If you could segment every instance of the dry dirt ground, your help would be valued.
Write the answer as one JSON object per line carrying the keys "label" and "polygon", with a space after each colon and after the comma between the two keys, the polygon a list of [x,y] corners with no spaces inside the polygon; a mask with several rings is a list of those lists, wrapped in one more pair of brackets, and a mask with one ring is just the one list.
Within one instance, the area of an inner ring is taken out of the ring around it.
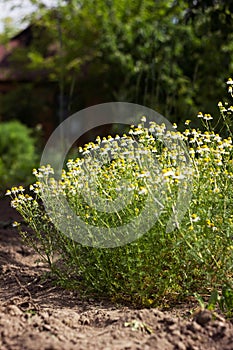
{"label": "dry dirt ground", "polygon": [[17,217],[16,211],[11,209],[7,200],[0,200],[0,350],[63,350],[88,349],[121,350],[125,349],[140,350],[154,349],[163,350],[217,350],[233,350],[233,324],[219,315],[213,316],[210,312],[201,311],[191,314],[190,310],[194,308],[195,304],[180,305],[170,311],[163,312],[157,309],[134,309],[121,305],[113,305],[106,301],[82,300],[77,292],[66,291],[54,286],[52,281],[43,277],[46,272],[46,267],[35,262],[37,257],[32,250],[22,245],[16,230],[12,227],[12,223]]}

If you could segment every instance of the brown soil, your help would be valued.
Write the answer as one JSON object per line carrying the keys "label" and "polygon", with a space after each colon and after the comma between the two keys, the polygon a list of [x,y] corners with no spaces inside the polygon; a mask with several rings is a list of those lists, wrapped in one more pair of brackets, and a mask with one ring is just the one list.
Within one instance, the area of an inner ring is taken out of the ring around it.
{"label": "brown soil", "polygon": [[106,301],[82,300],[78,293],[64,290],[54,286],[51,280],[43,278],[48,268],[41,263],[36,262],[37,256],[32,250],[22,244],[16,229],[12,228],[12,222],[19,218],[16,212],[9,206],[9,202],[5,199],[0,201],[0,332],[0,350],[53,350],[98,349],[111,350],[129,349],[188,350],[217,350],[233,350],[233,325],[219,315],[213,315],[207,311],[196,311],[191,315],[191,311],[196,306],[192,303],[188,305],[181,305],[168,312],[163,312],[157,309],[134,309],[120,305],[113,305]]}

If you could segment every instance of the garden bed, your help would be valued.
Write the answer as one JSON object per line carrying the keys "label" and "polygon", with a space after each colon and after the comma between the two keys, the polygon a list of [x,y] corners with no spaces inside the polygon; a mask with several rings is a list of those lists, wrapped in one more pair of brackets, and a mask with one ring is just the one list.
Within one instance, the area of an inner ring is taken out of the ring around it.
{"label": "garden bed", "polygon": [[0,350],[7,350],[32,350],[91,349],[154,349],[173,350],[198,349],[233,349],[233,325],[219,314],[214,316],[208,311],[198,312],[198,305],[193,301],[184,305],[178,305],[171,310],[165,311],[154,309],[133,309],[128,306],[111,304],[106,300],[97,301],[93,299],[84,300],[75,292],[67,291],[53,285],[53,281],[44,277],[48,271],[46,266],[36,261],[38,257],[31,249],[24,246],[21,241],[16,229],[12,227],[12,222],[20,219],[16,211],[9,207],[9,201],[4,199],[0,203],[0,267],[1,271],[0,288]]}

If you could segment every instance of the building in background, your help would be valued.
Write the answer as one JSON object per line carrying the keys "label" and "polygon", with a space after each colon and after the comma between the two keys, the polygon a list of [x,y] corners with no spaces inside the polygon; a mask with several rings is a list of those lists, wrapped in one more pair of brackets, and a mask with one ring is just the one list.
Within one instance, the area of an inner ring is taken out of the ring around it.
{"label": "building in background", "polygon": [[[31,127],[34,127],[39,124],[43,124],[43,131],[47,139],[57,123],[57,96],[58,92],[57,83],[50,79],[49,70],[44,69],[35,69],[30,66],[30,61],[28,55],[30,47],[34,39],[34,32],[37,31],[37,36],[43,35],[43,28],[30,25],[10,39],[8,43],[4,45],[0,45],[0,121],[5,121],[15,119],[19,120]],[[51,44],[45,50],[45,55],[52,55],[55,53],[54,48]]]}

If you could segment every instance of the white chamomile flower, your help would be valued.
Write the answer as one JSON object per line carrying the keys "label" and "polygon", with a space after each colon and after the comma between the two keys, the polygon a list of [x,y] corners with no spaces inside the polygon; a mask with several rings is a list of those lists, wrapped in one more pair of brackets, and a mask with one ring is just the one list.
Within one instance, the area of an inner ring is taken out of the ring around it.
{"label": "white chamomile flower", "polygon": [[146,117],[144,115],[141,119],[141,122],[146,122]]}
{"label": "white chamomile flower", "polygon": [[197,214],[192,214],[191,217],[191,221],[194,222],[198,222],[200,219],[199,215],[198,217]]}
{"label": "white chamomile flower", "polygon": [[208,121],[213,119],[213,117],[209,114],[205,114],[203,118],[204,120]]}
{"label": "white chamomile flower", "polygon": [[14,221],[12,225],[14,227],[19,227],[20,225],[20,223],[16,221]]}

